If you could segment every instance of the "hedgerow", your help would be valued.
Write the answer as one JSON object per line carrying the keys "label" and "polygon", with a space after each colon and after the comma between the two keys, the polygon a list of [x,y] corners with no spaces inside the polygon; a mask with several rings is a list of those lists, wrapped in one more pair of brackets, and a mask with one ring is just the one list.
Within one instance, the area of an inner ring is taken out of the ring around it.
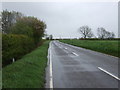
{"label": "hedgerow", "polygon": [[8,34],[3,34],[2,37],[2,66],[3,66],[7,65],[11,63],[13,58],[16,60],[20,58],[24,55],[29,52],[35,47],[34,40],[33,39],[28,37],[29,36],[22,35]]}

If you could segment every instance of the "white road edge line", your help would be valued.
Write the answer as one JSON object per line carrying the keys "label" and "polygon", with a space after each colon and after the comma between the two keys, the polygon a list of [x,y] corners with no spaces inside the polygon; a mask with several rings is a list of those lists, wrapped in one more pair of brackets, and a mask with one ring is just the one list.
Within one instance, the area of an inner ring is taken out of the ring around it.
{"label": "white road edge line", "polygon": [[50,61],[50,88],[53,90],[53,81],[52,68],[52,63],[51,58],[52,60],[51,53],[51,41],[50,44],[50,59],[49,57]]}
{"label": "white road edge line", "polygon": [[76,56],[77,56],[79,55],[74,52],[71,53],[74,54]]}
{"label": "white road edge line", "polygon": [[116,76],[103,69],[100,67],[97,68],[109,75],[118,80],[120,80],[120,78],[119,78]]}

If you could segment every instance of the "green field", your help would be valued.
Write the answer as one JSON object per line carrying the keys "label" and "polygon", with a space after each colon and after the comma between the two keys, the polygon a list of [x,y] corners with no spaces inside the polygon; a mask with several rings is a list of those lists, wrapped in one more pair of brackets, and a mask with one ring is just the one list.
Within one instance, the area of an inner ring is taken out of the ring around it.
{"label": "green field", "polygon": [[118,40],[59,40],[62,42],[70,44],[76,46],[84,48],[89,49],[100,52],[115,56],[120,57],[118,54]]}
{"label": "green field", "polygon": [[3,88],[43,88],[45,83],[45,68],[47,64],[47,55],[48,51],[49,41],[45,41],[43,45],[37,48],[37,49],[26,55],[21,59],[17,61],[12,64],[7,66],[2,69],[3,81],[2,86],[3,84]]}

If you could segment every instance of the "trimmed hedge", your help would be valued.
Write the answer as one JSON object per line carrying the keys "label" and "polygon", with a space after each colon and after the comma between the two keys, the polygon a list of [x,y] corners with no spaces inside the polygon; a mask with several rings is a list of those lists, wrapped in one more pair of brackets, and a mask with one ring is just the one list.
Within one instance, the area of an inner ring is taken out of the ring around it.
{"label": "trimmed hedge", "polygon": [[28,37],[24,35],[20,35],[10,34],[3,34],[2,37],[2,66],[3,66],[7,65],[11,63],[13,58],[15,58],[15,60],[19,59],[20,58],[24,55],[29,52],[35,47],[33,39]]}

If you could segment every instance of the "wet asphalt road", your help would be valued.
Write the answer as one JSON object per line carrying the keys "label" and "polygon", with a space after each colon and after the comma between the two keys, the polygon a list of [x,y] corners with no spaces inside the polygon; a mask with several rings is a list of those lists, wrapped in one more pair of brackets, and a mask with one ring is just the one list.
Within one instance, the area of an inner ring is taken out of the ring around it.
{"label": "wet asphalt road", "polygon": [[51,51],[53,51],[49,54],[51,54],[52,63],[53,83],[53,87],[56,88],[118,88],[118,80],[109,75],[98,69],[98,67],[100,67],[104,69],[109,72],[118,77],[118,58],[107,55],[93,51],[77,47],[63,43],[62,43],[58,41],[52,41],[50,45],[51,45]]}

